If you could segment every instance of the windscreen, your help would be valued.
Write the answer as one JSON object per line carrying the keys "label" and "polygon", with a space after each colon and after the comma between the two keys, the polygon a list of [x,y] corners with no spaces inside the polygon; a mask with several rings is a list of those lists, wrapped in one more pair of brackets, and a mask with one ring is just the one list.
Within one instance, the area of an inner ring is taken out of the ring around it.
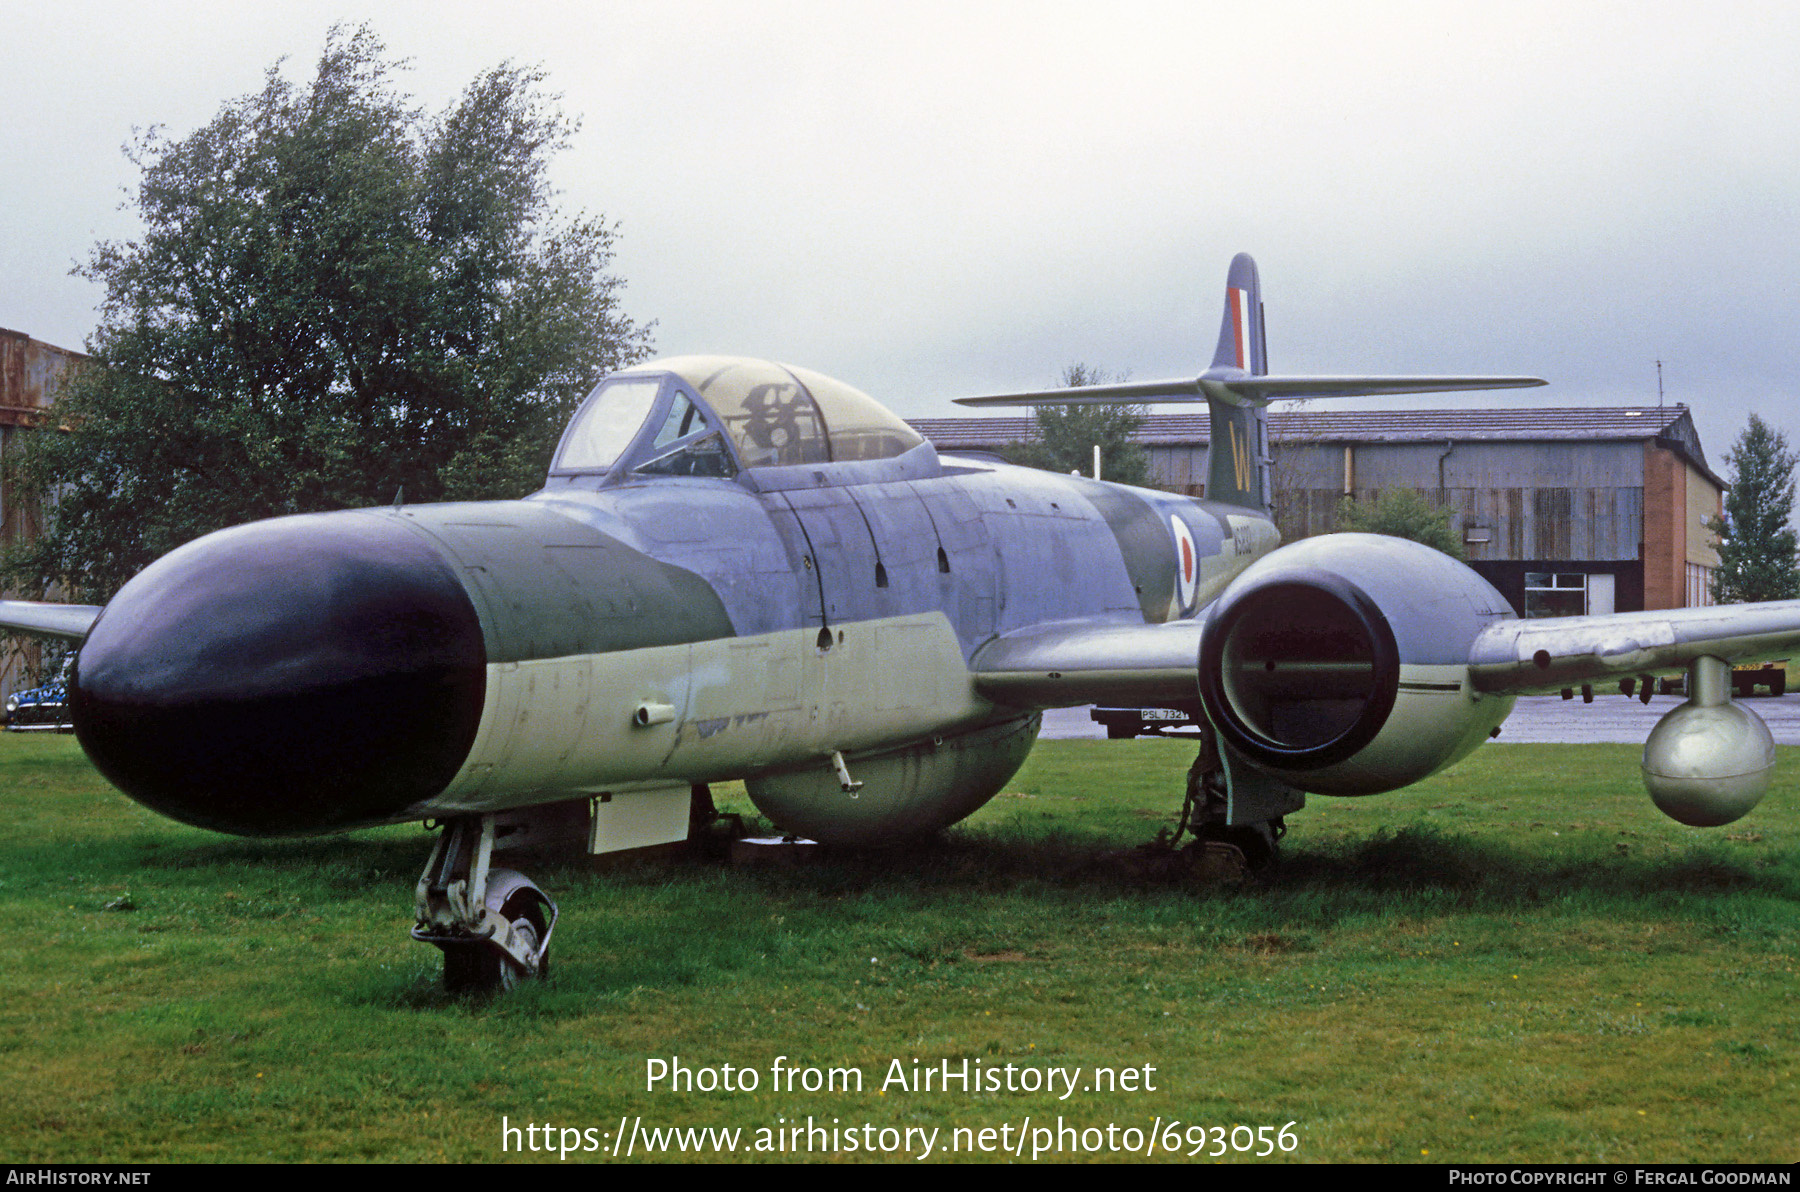
{"label": "windscreen", "polygon": [[587,401],[567,435],[556,466],[560,470],[596,470],[610,467],[633,440],[651,412],[662,383],[661,376],[621,377],[603,383]]}

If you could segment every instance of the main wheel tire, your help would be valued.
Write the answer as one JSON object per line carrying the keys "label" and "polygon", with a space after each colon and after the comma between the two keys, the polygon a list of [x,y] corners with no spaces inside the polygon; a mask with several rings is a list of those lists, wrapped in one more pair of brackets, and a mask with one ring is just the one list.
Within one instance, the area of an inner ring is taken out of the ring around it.
{"label": "main wheel tire", "polygon": [[1261,832],[1249,826],[1228,827],[1222,824],[1205,824],[1195,832],[1199,840],[1221,842],[1237,848],[1243,856],[1248,870],[1253,876],[1262,877],[1272,874],[1279,863],[1279,849]]}

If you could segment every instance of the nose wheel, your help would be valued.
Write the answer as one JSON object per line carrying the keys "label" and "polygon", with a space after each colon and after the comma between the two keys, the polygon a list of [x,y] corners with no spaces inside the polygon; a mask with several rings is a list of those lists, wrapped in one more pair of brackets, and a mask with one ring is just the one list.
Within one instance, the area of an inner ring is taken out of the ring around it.
{"label": "nose wheel", "polygon": [[468,816],[446,822],[416,890],[417,922],[411,932],[413,939],[436,945],[444,954],[444,986],[453,995],[489,995],[510,990],[526,980],[542,979],[548,974],[550,942],[558,911],[546,894],[520,872],[489,866],[494,837],[494,816]]}
{"label": "nose wheel", "polygon": [[508,920],[514,939],[539,959],[534,972],[526,972],[511,955],[485,941],[438,944],[444,955],[443,983],[449,994],[485,996],[510,991],[523,982],[547,977],[549,970],[549,954],[544,942],[547,934],[540,907],[534,902],[527,908],[511,908],[502,911],[502,917],[517,914]]}

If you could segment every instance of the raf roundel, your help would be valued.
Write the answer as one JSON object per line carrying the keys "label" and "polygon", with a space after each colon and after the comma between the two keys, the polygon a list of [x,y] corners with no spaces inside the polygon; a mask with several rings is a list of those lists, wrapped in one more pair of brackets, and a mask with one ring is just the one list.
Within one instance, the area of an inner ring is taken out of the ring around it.
{"label": "raf roundel", "polygon": [[1194,609],[1198,583],[1198,553],[1190,530],[1178,516],[1171,515],[1170,522],[1175,538],[1178,592],[1181,613],[1188,616]]}

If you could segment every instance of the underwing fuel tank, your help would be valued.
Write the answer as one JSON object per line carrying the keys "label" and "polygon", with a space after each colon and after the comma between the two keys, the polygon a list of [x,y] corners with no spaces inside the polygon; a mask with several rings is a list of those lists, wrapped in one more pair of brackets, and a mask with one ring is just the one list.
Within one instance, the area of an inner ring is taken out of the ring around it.
{"label": "underwing fuel tank", "polygon": [[1035,741],[1041,718],[1036,713],[963,734],[937,736],[925,742],[858,760],[854,788],[844,783],[829,764],[751,779],[746,784],[748,793],[760,811],[788,831],[831,844],[866,847],[890,844],[927,835],[962,819],[993,797],[1021,766]]}
{"label": "underwing fuel tank", "polygon": [[1728,663],[1710,657],[1700,659],[1690,674],[1690,698],[1662,717],[1646,741],[1641,767],[1644,783],[1656,806],[1673,819],[1694,827],[1716,827],[1740,819],[1758,804],[1769,788],[1776,756],[1772,734],[1757,713],[1729,699],[1731,675]]}
{"label": "underwing fuel tank", "polygon": [[1288,544],[1250,566],[1225,589],[1208,614],[1199,657],[1199,688],[1207,715],[1226,742],[1251,764],[1292,787],[1319,794],[1364,795],[1402,788],[1450,765],[1480,745],[1513,708],[1512,696],[1482,694],[1471,686],[1467,662],[1470,644],[1489,625],[1512,614],[1502,595],[1468,567],[1430,548],[1408,540],[1367,534],[1332,534]]}

